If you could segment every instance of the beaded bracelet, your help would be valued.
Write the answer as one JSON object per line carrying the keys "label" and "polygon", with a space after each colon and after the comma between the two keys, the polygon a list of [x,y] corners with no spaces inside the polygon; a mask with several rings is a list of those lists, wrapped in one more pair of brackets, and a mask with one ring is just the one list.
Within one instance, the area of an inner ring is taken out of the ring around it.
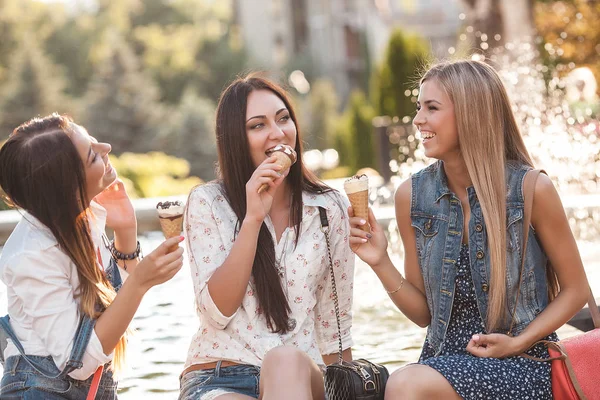
{"label": "beaded bracelet", "polygon": [[126,254],[121,252],[117,250],[115,246],[114,241],[111,241],[109,249],[113,257],[118,260],[125,260],[123,261],[131,260],[135,259],[139,257],[141,252],[140,243],[138,240],[137,243],[136,250],[132,253]]}

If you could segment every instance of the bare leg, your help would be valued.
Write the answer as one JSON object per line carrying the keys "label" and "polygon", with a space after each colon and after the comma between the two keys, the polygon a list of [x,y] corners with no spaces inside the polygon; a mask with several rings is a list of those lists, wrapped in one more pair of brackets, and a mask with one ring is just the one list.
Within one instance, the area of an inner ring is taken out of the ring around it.
{"label": "bare leg", "polygon": [[216,397],[215,400],[255,400],[254,398],[249,396],[238,394],[224,394],[226,395],[221,395]]}
{"label": "bare leg", "polygon": [[266,356],[261,367],[260,384],[260,400],[278,400],[282,399],[291,400],[324,400],[324,385],[322,372],[314,361],[305,353],[295,347],[285,346],[281,346],[269,351]]}
{"label": "bare leg", "polygon": [[435,399],[454,400],[460,400],[461,398],[442,374],[429,366],[417,364],[411,364],[400,369],[394,372],[389,378],[386,385],[385,396],[385,400],[394,400],[398,399],[407,400]]}

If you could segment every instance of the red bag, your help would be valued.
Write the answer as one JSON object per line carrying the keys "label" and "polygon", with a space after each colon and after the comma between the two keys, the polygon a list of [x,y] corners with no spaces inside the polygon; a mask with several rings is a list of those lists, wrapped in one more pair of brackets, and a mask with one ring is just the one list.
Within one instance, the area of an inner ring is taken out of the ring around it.
{"label": "red bag", "polygon": [[594,323],[595,329],[591,331],[557,342],[546,342],[552,362],[551,372],[553,397],[557,400],[600,400],[600,315],[592,294],[590,294],[589,307]]}

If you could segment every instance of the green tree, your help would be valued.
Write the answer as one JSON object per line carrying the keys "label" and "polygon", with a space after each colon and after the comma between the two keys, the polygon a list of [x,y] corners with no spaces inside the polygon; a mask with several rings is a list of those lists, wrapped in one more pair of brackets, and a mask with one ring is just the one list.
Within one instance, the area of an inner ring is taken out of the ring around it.
{"label": "green tree", "polygon": [[331,147],[333,144],[336,128],[336,124],[339,118],[338,111],[339,101],[332,83],[327,80],[317,80],[312,86],[309,97],[310,107],[310,123],[308,133],[304,138],[308,143],[310,148],[319,149],[325,149]]}
{"label": "green tree", "polygon": [[8,74],[8,79],[0,92],[0,137],[4,138],[17,126],[35,116],[43,116],[55,112],[64,113],[70,110],[62,91],[64,82],[59,69],[46,57],[33,40],[28,40],[22,43],[11,64]]}
{"label": "green tree", "polygon": [[90,85],[86,95],[86,104],[85,127],[100,140],[106,141],[112,145],[114,153],[119,154],[126,151],[141,152],[150,150],[160,130],[163,117],[163,109],[158,103],[158,90],[152,80],[148,78],[140,67],[136,56],[121,38],[115,35],[110,55],[100,66]]}
{"label": "green tree", "polygon": [[57,27],[53,33],[49,36],[45,43],[45,48],[49,57],[56,63],[65,69],[65,75],[69,77],[66,83],[65,92],[71,96],[78,97],[83,96],[92,77],[94,72],[94,64],[91,55],[92,50],[99,40],[92,15],[83,13],[72,16],[63,24]]}
{"label": "green tree", "polygon": [[411,92],[414,86],[411,82],[416,82],[418,72],[430,57],[430,51],[428,45],[419,37],[412,35],[406,35],[399,27],[391,34],[383,62],[379,67],[373,79],[372,88],[372,97],[375,110],[379,115],[397,116],[402,118],[413,113],[415,108],[415,98]]}
{"label": "green tree", "polygon": [[193,89],[188,89],[184,94],[180,105],[173,115],[172,121],[166,135],[161,138],[159,144],[160,148],[168,149],[169,153],[185,159],[190,163],[190,170],[192,175],[200,176],[204,180],[211,180],[215,178],[215,166],[217,159],[214,129],[215,105],[208,99],[199,97]]}
{"label": "green tree", "polygon": [[152,0],[144,3],[144,13],[133,18],[132,38],[140,52],[144,65],[154,77],[161,90],[162,99],[170,104],[178,104],[187,86],[194,86],[203,97],[217,99],[225,86],[229,82],[243,69],[247,62],[245,53],[236,26],[232,24],[231,1],[220,1],[176,0],[170,1]]}
{"label": "green tree", "polygon": [[373,108],[362,91],[356,91],[352,93],[341,123],[336,140],[336,147],[340,155],[340,164],[350,166],[353,171],[366,167],[375,167],[376,161],[373,132],[372,120],[375,115]]}

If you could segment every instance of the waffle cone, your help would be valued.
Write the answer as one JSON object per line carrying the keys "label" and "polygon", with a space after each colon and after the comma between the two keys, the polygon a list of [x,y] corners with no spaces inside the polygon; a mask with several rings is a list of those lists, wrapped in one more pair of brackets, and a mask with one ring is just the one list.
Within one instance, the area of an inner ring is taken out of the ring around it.
{"label": "waffle cone", "polygon": [[[292,165],[292,161],[288,155],[281,151],[276,151],[271,154],[271,156],[277,157],[276,164],[282,167],[278,172],[282,174],[286,172]],[[270,185],[266,184],[262,184],[258,191],[259,194],[268,189]]]}
{"label": "waffle cone", "polygon": [[[364,191],[356,192],[347,194],[349,200],[352,206],[355,217],[359,217],[365,219],[363,220],[369,221],[368,209],[369,205],[368,198],[368,190]],[[370,230],[370,226],[368,222],[365,223],[365,224],[359,227],[364,231],[369,232]]]}
{"label": "waffle cone", "polygon": [[[183,215],[169,218],[164,218],[158,217],[161,225],[161,229],[166,239],[172,238],[173,237],[180,236],[182,231],[183,225]],[[177,249],[178,245],[174,245],[168,250],[173,251]]]}

